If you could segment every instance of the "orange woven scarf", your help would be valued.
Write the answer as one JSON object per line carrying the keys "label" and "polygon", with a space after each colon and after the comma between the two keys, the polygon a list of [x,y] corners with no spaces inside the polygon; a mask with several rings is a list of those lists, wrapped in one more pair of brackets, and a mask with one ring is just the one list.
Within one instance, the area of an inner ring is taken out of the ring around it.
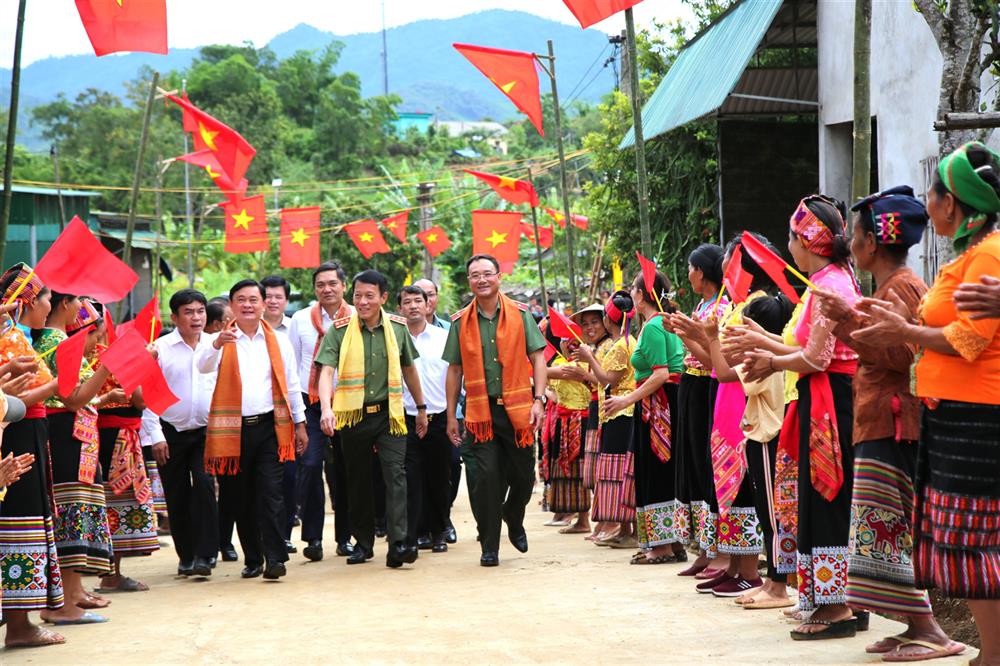
{"label": "orange woven scarf", "polygon": [[[517,446],[530,447],[534,441],[534,433],[530,420],[533,397],[532,392],[532,367],[525,351],[525,330],[520,310],[512,300],[500,293],[498,306],[497,339],[498,360],[502,370],[502,398],[508,416],[515,430]],[[460,320],[461,331],[460,346],[466,392],[465,426],[477,443],[493,440],[493,429],[485,377],[483,352],[478,321],[478,307],[474,301],[464,311]]]}
{"label": "orange woven scarf", "polygon": [[[205,466],[208,473],[219,475],[236,475],[239,470],[242,426],[242,383],[235,344],[227,344],[223,348],[217,381],[210,408],[205,451]],[[276,336],[269,324],[262,320],[261,324],[271,365],[275,431],[277,436],[279,461],[283,462],[295,460],[294,429],[291,419],[284,366]]]}

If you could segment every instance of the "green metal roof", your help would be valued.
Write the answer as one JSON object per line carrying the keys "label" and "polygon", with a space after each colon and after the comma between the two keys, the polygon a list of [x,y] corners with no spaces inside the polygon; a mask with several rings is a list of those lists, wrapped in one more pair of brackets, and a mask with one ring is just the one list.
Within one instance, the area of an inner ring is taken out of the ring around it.
{"label": "green metal roof", "polygon": [[[734,6],[685,46],[642,111],[642,124],[644,139],[650,139],[713,112],[723,104],[736,85],[771,24],[784,0],[743,0]],[[635,140],[631,127],[619,145],[620,149],[633,147]]]}
{"label": "green metal roof", "polygon": [[[152,250],[156,245],[156,236],[155,232],[134,230],[132,240],[132,247],[140,249]],[[120,241],[124,244],[126,237],[126,231],[118,229],[111,229],[99,224],[97,227],[97,235],[110,237]]]}
{"label": "green metal roof", "polygon": [[[61,191],[53,188],[47,188],[12,185],[11,190],[14,193],[45,195],[56,197]],[[62,196],[67,197],[95,197],[100,196],[100,192],[69,189],[61,189]],[[5,190],[0,185],[0,193]]]}

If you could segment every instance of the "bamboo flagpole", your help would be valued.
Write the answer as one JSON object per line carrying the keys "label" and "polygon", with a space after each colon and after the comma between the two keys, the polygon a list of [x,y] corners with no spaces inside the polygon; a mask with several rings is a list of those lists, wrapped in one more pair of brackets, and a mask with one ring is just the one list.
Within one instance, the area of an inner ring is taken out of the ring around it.
{"label": "bamboo flagpole", "polygon": [[[547,309],[548,305],[547,293],[545,285],[544,275],[539,238],[539,230],[537,218],[537,208],[531,205],[531,211],[534,237],[534,243],[536,251],[536,257],[539,275],[540,290],[543,308]],[[533,176],[530,164],[527,168],[527,180],[534,189]]]}
{"label": "bamboo flagpole", "polygon": [[17,124],[22,50],[26,0],[19,0],[17,23],[15,36],[13,64],[12,68],[8,124],[6,140],[3,182],[3,197],[0,203],[0,267],[4,266],[4,257],[6,248],[7,232],[10,217],[12,202],[12,173]]}
{"label": "bamboo flagpole", "polygon": [[642,253],[646,256],[652,256],[651,232],[649,221],[649,201],[642,116],[642,105],[639,78],[635,27],[632,7],[625,10],[626,28],[626,47],[629,59],[630,95],[632,110],[637,183],[637,193]]}

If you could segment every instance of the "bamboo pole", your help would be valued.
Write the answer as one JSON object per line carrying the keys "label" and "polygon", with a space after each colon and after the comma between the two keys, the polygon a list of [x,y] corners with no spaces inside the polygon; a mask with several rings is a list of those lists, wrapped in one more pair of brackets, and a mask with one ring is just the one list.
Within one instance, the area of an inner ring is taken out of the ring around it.
{"label": "bamboo pole", "polygon": [[629,60],[630,96],[632,109],[637,183],[637,192],[641,245],[644,256],[652,256],[651,232],[649,221],[649,200],[644,139],[642,120],[642,104],[639,80],[636,38],[633,10],[630,8],[625,10],[626,28],[626,46]]}
{"label": "bamboo pole", "polygon": [[0,202],[0,267],[5,266],[4,259],[6,247],[7,232],[12,204],[12,177],[13,161],[16,138],[17,122],[24,23],[26,0],[19,0],[11,81],[8,126],[6,139],[3,184],[4,188],[2,202]]}
{"label": "bamboo pole", "polygon": [[[539,238],[539,230],[537,218],[537,208],[532,205],[531,210],[537,264],[538,268],[541,297],[543,309],[547,311],[547,293],[545,285],[544,275]],[[527,168],[527,179],[534,189],[532,170],[530,164]]]}
{"label": "bamboo pole", "polygon": [[[855,0],[854,47],[854,76],[853,87],[854,103],[851,202],[856,201],[868,195],[870,190],[871,168],[871,124],[870,91],[871,22],[872,4],[871,0]],[[860,271],[858,277],[864,294],[870,296],[872,292],[872,275],[865,271]]]}

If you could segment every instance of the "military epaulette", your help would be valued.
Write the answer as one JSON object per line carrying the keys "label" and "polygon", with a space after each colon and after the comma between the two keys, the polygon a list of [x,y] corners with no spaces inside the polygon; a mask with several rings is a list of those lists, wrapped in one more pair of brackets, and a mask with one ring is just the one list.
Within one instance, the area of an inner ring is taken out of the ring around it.
{"label": "military epaulette", "polygon": [[348,325],[352,318],[352,316],[347,316],[334,320],[333,325],[336,328],[342,328]]}
{"label": "military epaulette", "polygon": [[518,301],[512,299],[512,302],[522,311],[529,311],[530,307],[530,305],[529,304]]}
{"label": "military epaulette", "polygon": [[466,310],[469,306],[460,309],[451,315],[450,320],[453,322],[461,318],[464,314]]}
{"label": "military epaulette", "polygon": [[388,318],[392,321],[399,324],[406,325],[407,321],[404,317],[391,313],[387,313]]}

